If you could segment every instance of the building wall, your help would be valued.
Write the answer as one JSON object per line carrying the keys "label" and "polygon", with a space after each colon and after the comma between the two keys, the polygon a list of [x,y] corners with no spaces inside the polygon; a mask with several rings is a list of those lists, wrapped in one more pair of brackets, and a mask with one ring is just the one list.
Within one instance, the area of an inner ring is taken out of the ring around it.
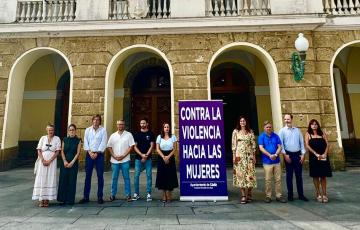
{"label": "building wall", "polygon": [[[48,55],[41,58],[34,63],[28,72],[25,82],[25,93],[22,106],[21,127],[19,141],[31,141],[38,140],[40,136],[45,135],[45,127],[47,123],[54,123],[55,111],[55,102],[56,90],[58,81],[61,76],[66,70],[60,66],[59,77],[55,70],[53,62],[54,55]],[[53,97],[51,98],[45,98],[47,97]]]}
{"label": "building wall", "polygon": [[347,83],[352,85],[357,84],[357,88],[356,92],[350,92],[349,95],[352,113],[354,129],[356,138],[360,138],[360,117],[358,113],[359,113],[360,109],[360,92],[359,88],[360,84],[360,69],[359,65],[360,55],[360,48],[358,47],[354,47],[353,49],[352,47],[348,57],[347,69],[347,73],[346,75],[347,79]]}
{"label": "building wall", "polygon": [[[74,71],[73,94],[72,122],[78,125],[81,137],[85,128],[91,124],[91,116],[97,113],[104,114],[105,76],[106,69],[112,57],[122,49],[137,44],[146,44],[162,51],[170,61],[174,72],[174,104],[176,131],[178,122],[178,100],[185,99],[207,99],[208,94],[207,83],[207,71],[210,60],[215,52],[226,45],[235,42],[247,42],[258,45],[267,51],[275,61],[279,75],[279,81],[282,113],[289,112],[294,113],[296,125],[305,130],[310,119],[315,118],[319,120],[329,136],[332,167],[339,169],[344,169],[344,158],[343,151],[338,144],[330,72],[330,63],[336,50],[344,44],[360,38],[360,31],[333,31],[317,32],[305,31],[305,36],[309,39],[310,47],[307,55],[305,79],[298,83],[294,81],[290,67],[291,63],[290,58],[293,51],[293,44],[297,36],[297,32],[230,33],[212,34],[173,35],[94,37],[80,38],[75,37],[65,38],[48,38],[0,39],[0,44],[5,48],[0,49],[0,60],[3,68],[0,68],[0,131],[2,135],[4,110],[9,72],[16,58],[27,50],[39,46],[52,47],[61,51],[69,58]],[[5,162],[7,157],[3,150],[1,159]]]}

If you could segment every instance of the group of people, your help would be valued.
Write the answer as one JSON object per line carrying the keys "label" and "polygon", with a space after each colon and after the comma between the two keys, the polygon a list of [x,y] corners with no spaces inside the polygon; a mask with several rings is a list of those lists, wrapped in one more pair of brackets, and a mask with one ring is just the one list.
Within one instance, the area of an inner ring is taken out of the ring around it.
{"label": "group of people", "polygon": [[[81,204],[89,202],[91,183],[91,179],[94,166],[96,170],[98,182],[97,201],[100,204],[104,203],[103,197],[104,179],[104,153],[107,148],[111,155],[112,180],[109,201],[115,201],[117,193],[119,172],[122,171],[124,182],[124,194],[127,201],[139,200],[140,196],[139,185],[139,178],[142,171],[146,171],[147,184],[146,189],[146,201],[152,201],[152,153],[155,147],[158,157],[158,165],[156,177],[156,187],[163,191],[162,202],[170,202],[172,199],[172,190],[178,187],[178,181],[174,154],[176,149],[177,138],[171,132],[169,123],[163,123],[161,133],[155,140],[155,135],[149,130],[147,118],[140,120],[140,131],[133,135],[129,132],[125,130],[125,120],[119,120],[116,122],[117,130],[107,141],[107,133],[105,128],[101,126],[101,115],[95,115],[92,119],[92,125],[85,130],[83,148],[86,152],[85,165],[85,181],[83,197],[79,202]],[[61,142],[60,138],[54,135],[54,125],[46,125],[47,135],[41,137],[37,147],[38,158],[35,164],[34,173],[36,174],[32,200],[39,200],[39,207],[49,207],[49,200],[56,200],[63,204],[74,204],[75,200],[78,166],[78,160],[81,150],[82,140],[76,136],[76,126],[72,123],[68,128],[68,136]],[[135,162],[134,187],[135,191],[131,198],[130,172],[130,154],[133,150],[136,153]],[[57,188],[57,157],[60,152],[62,161],[60,165],[59,185]]]}
{"label": "group of people", "polygon": [[[329,146],[326,134],[321,129],[319,122],[313,118],[309,123],[307,131],[305,135],[305,142],[301,130],[293,125],[293,114],[284,114],[284,120],[285,126],[279,131],[279,135],[273,132],[272,122],[264,121],[264,132],[259,135],[258,140],[259,149],[262,154],[262,160],[265,177],[265,202],[270,203],[272,200],[272,179],[274,176],[275,182],[275,195],[276,201],[284,203],[288,201],[294,201],[293,188],[293,175],[295,172],[297,191],[299,200],[308,201],[304,194],[303,188],[302,169],[306,148],[309,152],[309,169],[310,175],[313,179],[317,201],[325,203],[329,201],[326,188],[326,178],[332,176],[328,153]],[[233,132],[232,137],[232,146],[234,170],[233,171],[233,185],[240,188],[241,196],[240,203],[245,204],[252,201],[252,189],[257,187],[256,173],[255,171],[256,155],[255,157],[257,147],[254,132],[250,129],[249,124],[245,117],[240,117],[236,127]],[[284,157],[286,172],[286,181],[288,193],[287,200],[282,196],[281,181],[281,172],[280,157],[281,153]]]}
{"label": "group of people", "polygon": [[[168,202],[172,201],[172,191],[179,186],[174,155],[177,147],[177,137],[171,133],[170,123],[163,123],[161,133],[155,140],[155,136],[149,129],[149,124],[146,118],[140,120],[140,131],[133,135],[125,129],[125,120],[116,121],[117,130],[107,140],[107,133],[105,128],[101,126],[101,115],[95,115],[92,119],[92,125],[85,130],[83,148],[86,152],[85,165],[85,182],[83,196],[79,203],[83,204],[89,202],[92,172],[95,166],[98,181],[97,200],[99,204],[104,203],[103,197],[104,177],[104,153],[107,148],[111,156],[112,178],[109,201],[115,201],[117,193],[119,172],[121,170],[124,181],[124,194],[128,202],[140,199],[139,178],[142,171],[146,170],[146,201],[152,201],[152,154],[155,149],[158,155],[156,180],[155,187],[162,191],[162,202]],[[284,120],[285,126],[280,130],[279,135],[273,132],[272,122],[264,121],[264,131],[258,138],[259,149],[262,154],[262,159],[265,176],[265,202],[270,203],[272,199],[272,178],[275,178],[275,200],[283,203],[294,200],[293,191],[293,174],[295,174],[298,198],[304,201],[309,201],[304,195],[303,187],[302,170],[306,148],[309,152],[309,171],[314,183],[317,201],[327,203],[328,199],[326,188],[326,177],[332,177],[328,154],[329,147],[326,135],[321,129],[319,122],[314,119],[310,121],[304,139],[300,129],[293,126],[293,116],[285,113]],[[75,198],[78,168],[78,160],[81,150],[82,140],[76,136],[76,126],[72,123],[68,128],[68,136],[61,142],[60,138],[54,135],[54,125],[46,125],[47,135],[41,137],[37,147],[38,158],[35,164],[34,173],[36,174],[32,200],[39,200],[39,207],[48,207],[50,200],[57,200],[63,204],[74,204]],[[240,188],[241,196],[240,202],[244,204],[252,201],[252,189],[257,187],[256,172],[255,167],[257,146],[254,133],[245,117],[240,117],[232,135],[233,169],[233,185]],[[286,169],[286,180],[288,193],[287,200],[282,196],[280,155],[283,155]],[[135,154],[134,193],[131,197],[130,166],[130,154],[133,150]],[[60,166],[59,186],[57,187],[57,155],[61,154],[62,162]]]}

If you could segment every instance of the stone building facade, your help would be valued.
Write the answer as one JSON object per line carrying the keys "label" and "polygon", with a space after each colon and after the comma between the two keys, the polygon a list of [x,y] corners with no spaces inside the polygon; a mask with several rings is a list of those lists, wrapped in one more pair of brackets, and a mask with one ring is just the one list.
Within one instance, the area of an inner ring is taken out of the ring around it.
{"label": "stone building facade", "polygon": [[[178,32],[174,29],[164,30],[157,34],[151,33],[123,34],[121,29],[114,30],[109,34],[91,36],[89,31],[84,35],[79,32],[75,35],[68,31],[46,35],[40,32],[18,33],[0,32],[0,137],[1,135],[0,169],[5,170],[13,167],[13,162],[19,158],[19,142],[25,126],[42,131],[46,122],[51,120],[43,120],[43,127],[31,127],[32,115],[34,124],[37,116],[34,111],[46,110],[39,104],[29,104],[23,103],[25,96],[35,101],[36,97],[27,91],[29,72],[33,66],[38,60],[47,55],[54,55],[61,59],[65,67],[58,67],[60,75],[64,73],[63,68],[68,69],[70,86],[67,123],[75,123],[79,129],[78,133],[82,138],[85,128],[91,124],[91,119],[94,114],[102,114],[109,134],[114,131],[114,122],[119,117],[128,117],[132,115],[125,105],[131,103],[125,98],[131,98],[126,83],[130,71],[127,66],[132,68],[142,60],[154,58],[169,71],[169,89],[168,96],[171,100],[171,124],[178,135],[178,100],[212,99],[211,72],[215,65],[230,62],[238,57],[253,77],[257,74],[254,85],[256,93],[257,118],[258,133],[262,130],[261,122],[265,119],[272,119],[276,131],[282,127],[282,114],[293,113],[295,120],[295,124],[305,132],[309,121],[314,118],[319,120],[329,137],[331,165],[337,170],[343,170],[345,166],[345,159],[340,130],[340,120],[337,106],[335,84],[333,77],[333,66],[337,65],[341,70],[341,65],[337,57],[344,49],[351,47],[357,51],[356,44],[360,44],[360,30],[347,27],[343,30],[334,29],[324,23],[319,25],[300,24],[292,31],[292,25],[284,25],[281,29],[273,28],[263,31],[260,27],[241,29],[235,32],[210,29],[196,33],[194,28],[189,34],[184,31]],[[295,51],[294,44],[299,32],[303,32],[311,45],[307,52],[304,79],[298,83],[294,80],[291,68],[291,54]],[[353,111],[353,126],[356,126],[359,115]],[[142,67],[156,66],[161,65],[148,63]],[[355,104],[350,97],[349,105]],[[234,103],[234,107],[242,105]]]}

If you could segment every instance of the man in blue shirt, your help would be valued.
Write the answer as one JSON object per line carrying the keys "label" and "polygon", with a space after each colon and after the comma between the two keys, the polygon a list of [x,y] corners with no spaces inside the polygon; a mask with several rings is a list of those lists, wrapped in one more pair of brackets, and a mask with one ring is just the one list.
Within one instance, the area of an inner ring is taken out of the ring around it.
{"label": "man in blue shirt", "polygon": [[99,204],[104,204],[103,198],[104,176],[103,178],[104,170],[104,152],[107,146],[107,134],[105,128],[101,126],[101,116],[97,114],[92,119],[92,126],[87,128],[84,135],[84,149],[86,152],[85,169],[86,173],[83,199],[79,202],[80,204],[89,202],[89,197],[91,185],[91,179],[94,166],[96,167],[96,169],[98,180],[98,188],[97,195]]}
{"label": "man in blue shirt", "polygon": [[273,175],[275,178],[275,189],[276,201],[284,203],[288,202],[282,197],[281,182],[281,172],[280,159],[279,155],[281,151],[281,142],[279,136],[272,131],[272,124],[268,121],[264,121],[264,132],[259,136],[258,140],[259,148],[262,153],[262,159],[265,176],[265,202],[269,204],[272,200],[271,197],[272,189],[271,185]]}
{"label": "man in blue shirt", "polygon": [[304,161],[304,156],[306,152],[304,145],[303,135],[300,130],[292,125],[293,117],[291,114],[284,114],[284,120],[285,126],[280,130],[279,134],[282,144],[282,152],[284,155],[286,170],[286,177],[288,193],[288,200],[293,202],[293,175],[295,171],[296,182],[298,195],[300,200],[307,201],[309,200],[304,196],[303,188],[302,169],[302,165]]}

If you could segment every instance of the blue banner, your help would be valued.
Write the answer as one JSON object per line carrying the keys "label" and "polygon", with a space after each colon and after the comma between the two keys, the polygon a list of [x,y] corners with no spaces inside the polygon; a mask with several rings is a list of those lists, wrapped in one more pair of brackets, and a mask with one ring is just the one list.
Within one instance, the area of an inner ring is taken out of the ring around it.
{"label": "blue banner", "polygon": [[180,165],[180,200],[186,201],[205,200],[228,200],[226,169],[225,158],[224,135],[223,104],[221,100],[215,100],[211,101],[208,100],[204,101],[179,101],[179,143]]}

